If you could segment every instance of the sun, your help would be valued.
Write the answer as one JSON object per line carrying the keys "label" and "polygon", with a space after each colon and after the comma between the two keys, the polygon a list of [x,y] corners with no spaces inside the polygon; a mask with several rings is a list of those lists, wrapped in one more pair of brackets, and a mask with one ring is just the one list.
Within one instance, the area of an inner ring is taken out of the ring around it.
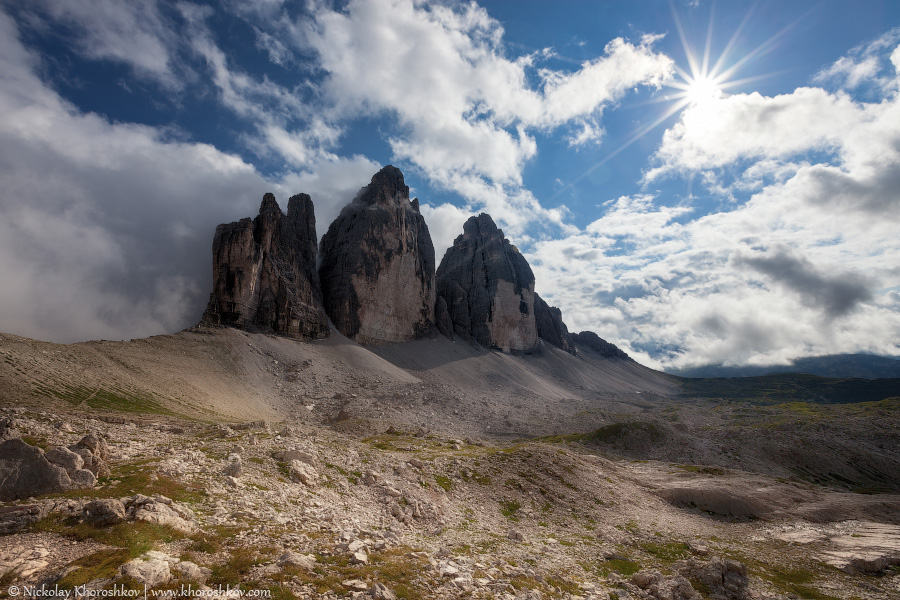
{"label": "sun", "polygon": [[[626,138],[624,142],[586,170],[576,181],[582,179],[677,114],[689,113],[693,123],[713,124],[719,113],[716,109],[716,104],[725,101],[730,97],[726,90],[740,87],[746,84],[772,76],[777,73],[761,74],[740,79],[733,77],[746,63],[773,50],[778,40],[788,31],[802,21],[812,10],[785,27],[751,50],[742,53],[734,52],[739,45],[740,34],[749,21],[755,7],[750,9],[715,61],[711,63],[711,49],[713,37],[713,14],[711,10],[705,44],[702,49],[689,42],[674,4],[670,1],[674,25],[678,33],[686,61],[685,69],[675,64],[674,74],[664,85],[670,89],[647,103],[663,103],[667,106],[657,117],[642,125]],[[555,193],[555,198],[575,182]]]}
{"label": "sun", "polygon": [[697,77],[686,77],[684,81],[672,85],[682,91],[678,95],[684,104],[689,106],[694,105],[703,104],[712,100],[717,100],[723,96],[722,88],[717,78],[706,75],[702,75]]}

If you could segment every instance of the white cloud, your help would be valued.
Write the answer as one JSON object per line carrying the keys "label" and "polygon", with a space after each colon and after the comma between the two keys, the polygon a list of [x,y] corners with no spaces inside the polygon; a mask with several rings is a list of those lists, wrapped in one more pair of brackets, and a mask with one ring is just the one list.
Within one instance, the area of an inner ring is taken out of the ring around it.
{"label": "white cloud", "polygon": [[255,215],[263,192],[275,191],[283,207],[290,195],[303,191],[312,194],[319,214],[333,212],[341,197],[350,199],[378,165],[361,157],[330,161],[324,159],[278,181],[267,181],[249,163],[204,144],[173,141],[163,130],[133,124],[113,123],[98,115],[79,111],[43,84],[35,73],[40,61],[21,46],[13,20],[0,12],[0,147],[16,151],[0,153],[0,211],[5,216],[0,225],[0,307],[0,330],[48,340],[73,341],[100,337],[120,339],[175,331],[199,320],[210,290],[210,243],[216,224]]}
{"label": "white cloud", "polygon": [[125,3],[115,0],[35,0],[26,7],[70,28],[73,34],[71,41],[75,49],[88,58],[108,60],[124,63],[132,67],[136,75],[154,80],[170,88],[181,88],[181,83],[173,68],[173,53],[178,46],[172,23],[162,15],[156,0],[135,0]]}
{"label": "white cloud", "polygon": [[847,57],[843,57],[830,67],[817,74],[814,80],[819,81],[826,81],[830,79],[835,79],[842,80],[847,87],[854,88],[875,78],[878,71],[878,62],[876,58],[870,56],[857,61]]}
{"label": "white cloud", "polygon": [[[369,184],[372,177],[382,166],[363,156],[358,155],[346,158],[327,158],[319,160],[309,166],[308,170],[289,173],[279,182],[275,189],[279,199],[287,200],[291,195],[301,192],[309,194],[314,201],[317,233],[319,240],[324,235],[332,221],[337,217],[341,209],[355,197],[361,188]],[[281,205],[286,207],[286,201]]]}
{"label": "white cloud", "polygon": [[[895,73],[897,63],[894,59],[894,55],[898,52],[897,45],[900,40],[900,27],[891,30],[871,41],[860,45],[853,49],[830,66],[822,70],[813,77],[814,82],[824,84],[833,84],[851,90],[871,83],[884,90],[896,86]],[[886,52],[894,47],[894,53],[888,57]],[[893,63],[894,68],[889,67],[888,63]]]}
{"label": "white cloud", "polygon": [[[604,203],[606,214],[580,232],[564,239],[537,242],[530,256],[543,295],[560,307],[571,329],[592,328],[651,365],[688,366],[707,363],[752,364],[784,363],[799,356],[846,352],[900,353],[900,316],[895,305],[900,276],[900,238],[895,234],[900,211],[900,99],[893,84],[871,101],[855,100],[847,92],[805,87],[776,97],[747,94],[719,98],[685,109],[679,122],[665,133],[646,180],[679,173],[700,175],[699,182],[734,200],[725,208],[685,221],[687,207],[666,207],[654,196],[625,197]],[[882,45],[881,60],[894,49]],[[747,201],[736,200],[747,191],[754,193]]]}
{"label": "white cloud", "polygon": [[[583,64],[575,73],[539,69],[540,87],[528,85],[528,70],[548,53],[542,51],[513,61],[505,56],[502,27],[475,3],[457,6],[402,0],[352,0],[344,10],[338,12],[322,4],[315,9],[315,25],[299,29],[304,43],[318,54],[320,66],[327,74],[321,90],[331,99],[334,118],[363,114],[388,115],[398,120],[401,133],[389,137],[394,159],[411,162],[436,184],[459,193],[476,208],[489,210],[511,233],[524,233],[524,224],[539,221],[559,222],[559,215],[546,211],[522,186],[522,170],[538,149],[531,130],[550,130],[570,123],[580,130],[572,136],[573,144],[596,140],[602,130],[596,121],[603,109],[637,85],[657,85],[672,72],[672,60],[651,50],[652,37],[636,45],[617,38],[607,45],[605,55]],[[486,200],[496,193],[502,197],[499,214],[495,214]]]}
{"label": "white cloud", "polygon": [[450,247],[457,236],[462,235],[464,222],[477,213],[446,203],[436,206],[425,204],[420,205],[420,211],[426,222],[435,248],[436,266],[439,265],[446,251]]}

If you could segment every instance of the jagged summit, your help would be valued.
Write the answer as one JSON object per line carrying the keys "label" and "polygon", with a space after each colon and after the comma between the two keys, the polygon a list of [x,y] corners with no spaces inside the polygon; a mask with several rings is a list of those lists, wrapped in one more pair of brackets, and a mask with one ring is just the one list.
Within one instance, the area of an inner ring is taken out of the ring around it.
{"label": "jagged summit", "polygon": [[437,295],[444,300],[438,310],[442,313],[445,303],[447,320],[452,326],[452,334],[474,341],[486,347],[507,351],[528,352],[535,350],[539,343],[534,311],[534,276],[525,258],[505,237],[487,213],[472,217],[464,224],[463,233],[446,252],[437,271]]}
{"label": "jagged summit", "polygon": [[413,209],[419,213],[418,199],[409,200],[409,188],[405,183],[403,174],[399,169],[391,165],[387,165],[373,176],[369,185],[361,189],[351,205],[360,204],[367,206],[393,207],[395,206]]}
{"label": "jagged summit", "polygon": [[[528,262],[486,212],[469,218],[436,271],[432,240],[417,199],[409,200],[409,189],[400,170],[388,164],[346,205],[317,245],[312,198],[302,193],[289,198],[286,215],[271,192],[263,196],[257,217],[217,226],[213,247],[214,288],[203,321],[255,331],[267,331],[299,338],[327,337],[331,324],[344,335],[362,344],[405,342],[433,335],[435,329],[450,339],[458,337],[475,344],[508,352],[530,353],[540,348],[540,340],[575,355],[577,342],[592,349],[599,345],[593,338],[578,340],[567,329],[560,310],[549,305],[534,292],[535,278]],[[601,354],[620,357],[606,347]]]}
{"label": "jagged summit", "polygon": [[563,322],[560,308],[550,306],[535,292],[534,300],[536,325],[539,337],[548,343],[575,356],[577,352],[573,338],[564,322]]}
{"label": "jagged summit", "polygon": [[583,331],[572,336],[573,340],[577,343],[596,352],[603,358],[616,359],[632,360],[627,354],[616,346],[599,337],[597,334],[591,331]]}
{"label": "jagged summit", "polygon": [[288,203],[288,215],[283,214],[273,194],[265,194],[261,202],[259,214],[255,219],[245,218],[240,221],[217,226],[213,242],[213,289],[203,320],[209,323],[230,325],[253,331],[270,331],[284,335],[303,338],[322,338],[328,334],[328,320],[324,310],[318,275],[315,269],[317,250],[314,209],[310,196],[303,194],[293,196]]}
{"label": "jagged summit", "polygon": [[408,341],[423,337],[433,329],[435,298],[435,264],[434,249],[428,228],[419,210],[418,201],[409,202],[409,191],[398,168],[388,165],[372,177],[371,183],[360,191],[354,201],[347,205],[322,238],[320,275],[327,313],[338,330],[344,335],[364,344]]}

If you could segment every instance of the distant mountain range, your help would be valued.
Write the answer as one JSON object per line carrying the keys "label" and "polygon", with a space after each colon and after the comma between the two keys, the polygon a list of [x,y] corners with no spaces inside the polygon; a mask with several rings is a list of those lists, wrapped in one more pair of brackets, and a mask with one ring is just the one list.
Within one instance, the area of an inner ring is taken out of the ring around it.
{"label": "distant mountain range", "polygon": [[735,366],[713,365],[681,370],[671,369],[667,373],[689,378],[736,377],[749,377],[783,373],[801,373],[824,377],[878,379],[883,378],[900,378],[900,359],[866,354],[840,354],[796,359],[791,364],[766,366]]}

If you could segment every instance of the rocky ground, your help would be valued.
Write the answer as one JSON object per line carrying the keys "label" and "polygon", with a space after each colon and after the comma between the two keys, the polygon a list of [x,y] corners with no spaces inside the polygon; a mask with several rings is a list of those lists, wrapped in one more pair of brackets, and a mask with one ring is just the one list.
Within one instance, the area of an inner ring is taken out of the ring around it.
{"label": "rocky ground", "polygon": [[[263,422],[212,424],[168,418],[99,419],[7,408],[16,431],[36,446],[71,445],[93,431],[108,443],[110,473],[95,486],[6,503],[0,517],[9,534],[0,539],[0,575],[6,595],[11,585],[98,589],[120,585],[184,591],[182,585],[219,591],[230,586],[283,597],[483,598],[900,598],[900,575],[892,565],[900,560],[900,500],[891,494],[862,498],[884,504],[880,522],[861,519],[857,496],[803,483],[784,483],[757,475],[654,461],[637,462],[604,458],[580,443],[549,439],[500,443],[449,438],[424,432],[393,430],[359,438],[351,421],[332,426]],[[665,489],[703,487],[721,479],[729,485],[711,490],[768,489],[760,503],[788,500],[793,504],[758,519],[724,504],[694,508],[666,500]],[[829,521],[809,516],[828,505]]]}
{"label": "rocky ground", "polygon": [[3,437],[21,440],[56,470],[68,489],[0,503],[0,596],[64,590],[157,590],[187,597],[252,595],[285,598],[410,598],[875,599],[900,598],[900,496],[897,490],[897,401],[824,407],[726,405],[718,401],[678,399],[672,380],[636,365],[552,352],[542,356],[516,357],[432,341],[368,350],[336,339],[308,344],[229,330],[139,340],[60,346],[0,335]]}

